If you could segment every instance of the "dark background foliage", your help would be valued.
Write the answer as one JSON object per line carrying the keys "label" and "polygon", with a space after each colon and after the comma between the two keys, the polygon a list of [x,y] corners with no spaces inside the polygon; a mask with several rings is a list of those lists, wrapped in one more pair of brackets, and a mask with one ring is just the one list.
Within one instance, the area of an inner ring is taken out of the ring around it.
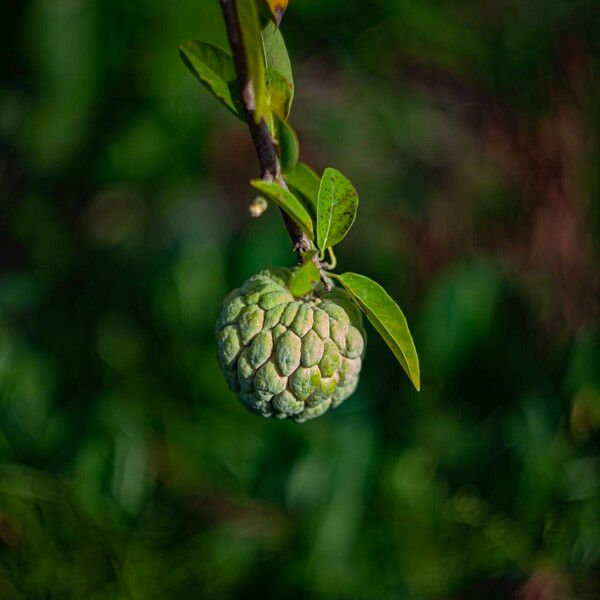
{"label": "dark background foliage", "polygon": [[178,59],[178,45],[196,37],[226,44],[217,1],[4,0],[0,38],[0,598],[119,598],[262,597],[528,599],[597,598],[600,594],[600,399],[598,139],[598,86],[593,77],[600,35],[597,4],[583,0],[407,1],[292,0],[282,26],[295,67],[297,93],[291,121],[299,132],[303,159],[319,169],[333,165],[351,177],[362,197],[357,224],[338,252],[341,268],[364,273],[383,283],[406,311],[421,357],[424,390],[418,395],[372,329],[362,380],[355,396],[336,411],[304,426],[258,419],[243,410],[218,374],[212,330],[220,297],[262,266],[292,264],[294,257],[276,209],[253,221],[246,211],[257,166],[247,131],[196,83]]}

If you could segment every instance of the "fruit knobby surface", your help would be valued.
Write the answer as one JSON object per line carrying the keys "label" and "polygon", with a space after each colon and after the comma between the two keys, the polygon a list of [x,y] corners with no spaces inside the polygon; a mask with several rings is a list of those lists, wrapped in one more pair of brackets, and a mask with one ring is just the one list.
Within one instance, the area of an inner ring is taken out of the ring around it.
{"label": "fruit knobby surface", "polygon": [[294,269],[276,268],[261,271],[250,278],[239,288],[229,293],[221,304],[216,329],[219,364],[230,388],[237,394],[241,402],[254,413],[267,417],[288,418],[301,422],[320,416],[330,408],[337,407],[353,393],[357,385],[365,347],[365,335],[360,311],[344,290],[337,288],[327,292],[322,285],[317,286],[310,296],[298,299],[291,294],[288,284]]}

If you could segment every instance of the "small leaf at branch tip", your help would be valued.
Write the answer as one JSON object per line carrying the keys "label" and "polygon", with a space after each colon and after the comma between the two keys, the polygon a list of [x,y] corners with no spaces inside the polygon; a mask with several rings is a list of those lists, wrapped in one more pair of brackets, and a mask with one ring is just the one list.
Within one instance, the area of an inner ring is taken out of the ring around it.
{"label": "small leaf at branch tip", "polygon": [[249,206],[249,211],[250,215],[254,218],[258,218],[266,211],[268,207],[268,203],[266,199],[261,196],[256,196]]}

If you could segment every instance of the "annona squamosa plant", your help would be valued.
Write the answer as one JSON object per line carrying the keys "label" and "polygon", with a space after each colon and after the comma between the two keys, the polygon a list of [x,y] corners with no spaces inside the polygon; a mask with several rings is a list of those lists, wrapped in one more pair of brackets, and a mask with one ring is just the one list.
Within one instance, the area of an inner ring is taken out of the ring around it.
{"label": "annona squamosa plant", "polygon": [[261,271],[229,294],[222,303],[216,330],[219,363],[229,386],[236,393],[243,404],[252,411],[265,417],[288,418],[301,422],[319,416],[329,409],[337,407],[353,393],[357,385],[365,347],[365,335],[360,311],[343,289],[335,288],[328,292],[323,285],[317,286],[308,298],[294,298],[289,286],[293,270],[281,268]]}
{"label": "annona squamosa plant", "polygon": [[[246,406],[259,415],[304,421],[318,416],[347,399],[357,386],[365,345],[365,335],[361,320],[364,314],[392,351],[416,388],[420,390],[420,374],[417,353],[404,315],[396,303],[380,285],[365,276],[353,273],[334,274],[337,262],[332,249],[345,238],[354,223],[358,206],[358,195],[352,183],[338,170],[328,167],[321,176],[300,160],[298,139],[288,120],[294,94],[294,82],[290,61],[279,25],[288,2],[284,0],[220,0],[232,53],[207,42],[187,41],[179,48],[182,59],[194,76],[232,113],[247,124],[256,149],[261,169],[261,178],[250,182],[259,193],[250,206],[251,216],[260,217],[270,201],[279,207],[298,259],[298,268],[278,268],[261,271],[227,296],[221,306],[217,324],[217,341],[219,362],[228,384]],[[334,287],[332,280],[336,280],[342,287]]]}

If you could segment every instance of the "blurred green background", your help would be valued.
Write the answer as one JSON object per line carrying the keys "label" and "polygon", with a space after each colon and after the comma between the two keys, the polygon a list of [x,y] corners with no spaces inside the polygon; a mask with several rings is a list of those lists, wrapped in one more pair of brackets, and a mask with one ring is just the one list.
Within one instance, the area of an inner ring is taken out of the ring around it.
{"label": "blurred green background", "polygon": [[304,426],[258,418],[246,412],[228,390],[217,368],[212,330],[220,299],[260,267],[294,263],[278,210],[251,221],[249,180],[258,170],[247,130],[195,82],[178,58],[178,44],[194,37],[226,45],[217,0],[3,0],[0,33],[0,598],[265,598],[526,599],[600,598],[600,393],[598,137],[599,86],[594,77],[600,34],[598,5],[584,0],[507,1],[292,0],[282,26],[294,64],[297,93],[291,121],[299,132],[303,160],[320,169],[334,165],[352,178],[362,199],[357,224],[338,252],[341,270],[359,271],[381,282],[404,307],[420,353],[424,389],[418,395],[372,329],[360,388],[344,406]]}

